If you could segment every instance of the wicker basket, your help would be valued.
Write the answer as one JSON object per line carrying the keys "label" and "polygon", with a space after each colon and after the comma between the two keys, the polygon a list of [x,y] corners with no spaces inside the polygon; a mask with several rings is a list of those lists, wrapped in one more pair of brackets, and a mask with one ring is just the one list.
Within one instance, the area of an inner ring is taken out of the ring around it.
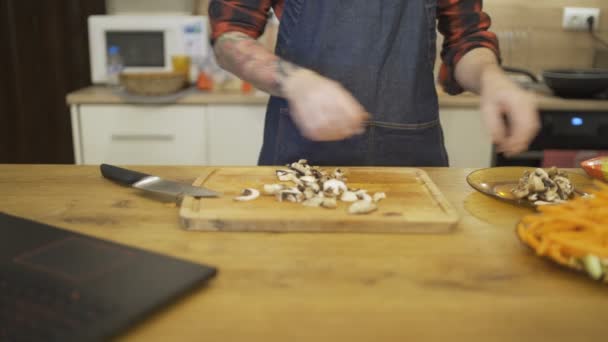
{"label": "wicker basket", "polygon": [[174,93],[184,88],[186,84],[186,77],[183,73],[167,72],[159,72],[157,73],[124,73],[120,75],[120,81],[127,91],[134,94],[151,96],[156,95],[165,95]]}

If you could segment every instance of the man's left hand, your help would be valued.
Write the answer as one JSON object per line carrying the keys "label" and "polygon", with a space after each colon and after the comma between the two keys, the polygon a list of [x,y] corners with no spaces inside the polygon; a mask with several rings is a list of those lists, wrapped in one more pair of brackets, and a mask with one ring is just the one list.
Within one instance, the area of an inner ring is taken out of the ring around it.
{"label": "man's left hand", "polygon": [[509,156],[515,155],[526,150],[540,129],[540,120],[536,100],[534,95],[522,89],[504,74],[500,68],[497,66],[488,68],[482,73],[480,82],[481,108],[483,121],[490,133],[493,141],[496,145],[497,151]]}

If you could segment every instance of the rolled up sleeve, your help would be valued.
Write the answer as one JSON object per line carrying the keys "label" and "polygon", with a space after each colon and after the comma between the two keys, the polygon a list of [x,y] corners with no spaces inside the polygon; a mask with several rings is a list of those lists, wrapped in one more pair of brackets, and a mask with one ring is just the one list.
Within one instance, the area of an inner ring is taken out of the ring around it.
{"label": "rolled up sleeve", "polygon": [[483,11],[482,6],[482,0],[439,0],[438,5],[438,30],[444,37],[444,41],[441,54],[442,62],[439,75],[439,81],[442,87],[448,94],[455,95],[465,91],[455,78],[455,70],[456,66],[462,57],[471,50],[478,48],[485,48],[489,49],[495,53],[500,63],[500,53],[498,41],[496,35],[488,30],[491,25],[491,19],[488,14]]}
{"label": "rolled up sleeve", "polygon": [[255,39],[263,34],[268,18],[270,8],[276,4],[277,0],[211,0],[209,7],[209,17],[212,29],[211,42],[214,43],[216,39],[226,32],[241,32]]}

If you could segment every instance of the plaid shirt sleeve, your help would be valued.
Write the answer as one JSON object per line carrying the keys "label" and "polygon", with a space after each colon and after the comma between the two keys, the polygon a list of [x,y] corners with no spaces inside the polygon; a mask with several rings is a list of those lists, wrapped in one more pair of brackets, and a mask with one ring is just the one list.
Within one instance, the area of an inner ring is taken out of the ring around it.
{"label": "plaid shirt sleeve", "polygon": [[211,41],[213,44],[216,39],[226,32],[234,31],[243,33],[255,39],[261,36],[264,32],[270,9],[273,8],[277,17],[280,17],[283,6],[283,0],[211,0],[209,7],[209,16],[212,30]]}
{"label": "plaid shirt sleeve", "polygon": [[488,30],[491,24],[491,19],[482,9],[482,0],[439,0],[438,5],[438,28],[440,32],[444,37],[443,49],[441,53],[442,63],[439,74],[439,81],[445,91],[449,94],[455,95],[463,92],[464,90],[460,84],[456,81],[454,73],[456,65],[465,54],[476,48],[482,47],[487,48],[494,52],[500,62],[500,54],[498,42],[496,35]]}

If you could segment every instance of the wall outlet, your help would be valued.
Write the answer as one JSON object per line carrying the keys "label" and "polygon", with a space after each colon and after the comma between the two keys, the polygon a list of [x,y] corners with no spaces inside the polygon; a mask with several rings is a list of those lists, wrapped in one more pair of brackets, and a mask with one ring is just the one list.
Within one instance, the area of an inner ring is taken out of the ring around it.
{"label": "wall outlet", "polygon": [[563,24],[563,28],[567,30],[574,31],[584,31],[588,30],[588,26],[587,19],[590,17],[594,17],[594,30],[598,30],[599,26],[600,12],[599,8],[566,7],[564,7]]}

